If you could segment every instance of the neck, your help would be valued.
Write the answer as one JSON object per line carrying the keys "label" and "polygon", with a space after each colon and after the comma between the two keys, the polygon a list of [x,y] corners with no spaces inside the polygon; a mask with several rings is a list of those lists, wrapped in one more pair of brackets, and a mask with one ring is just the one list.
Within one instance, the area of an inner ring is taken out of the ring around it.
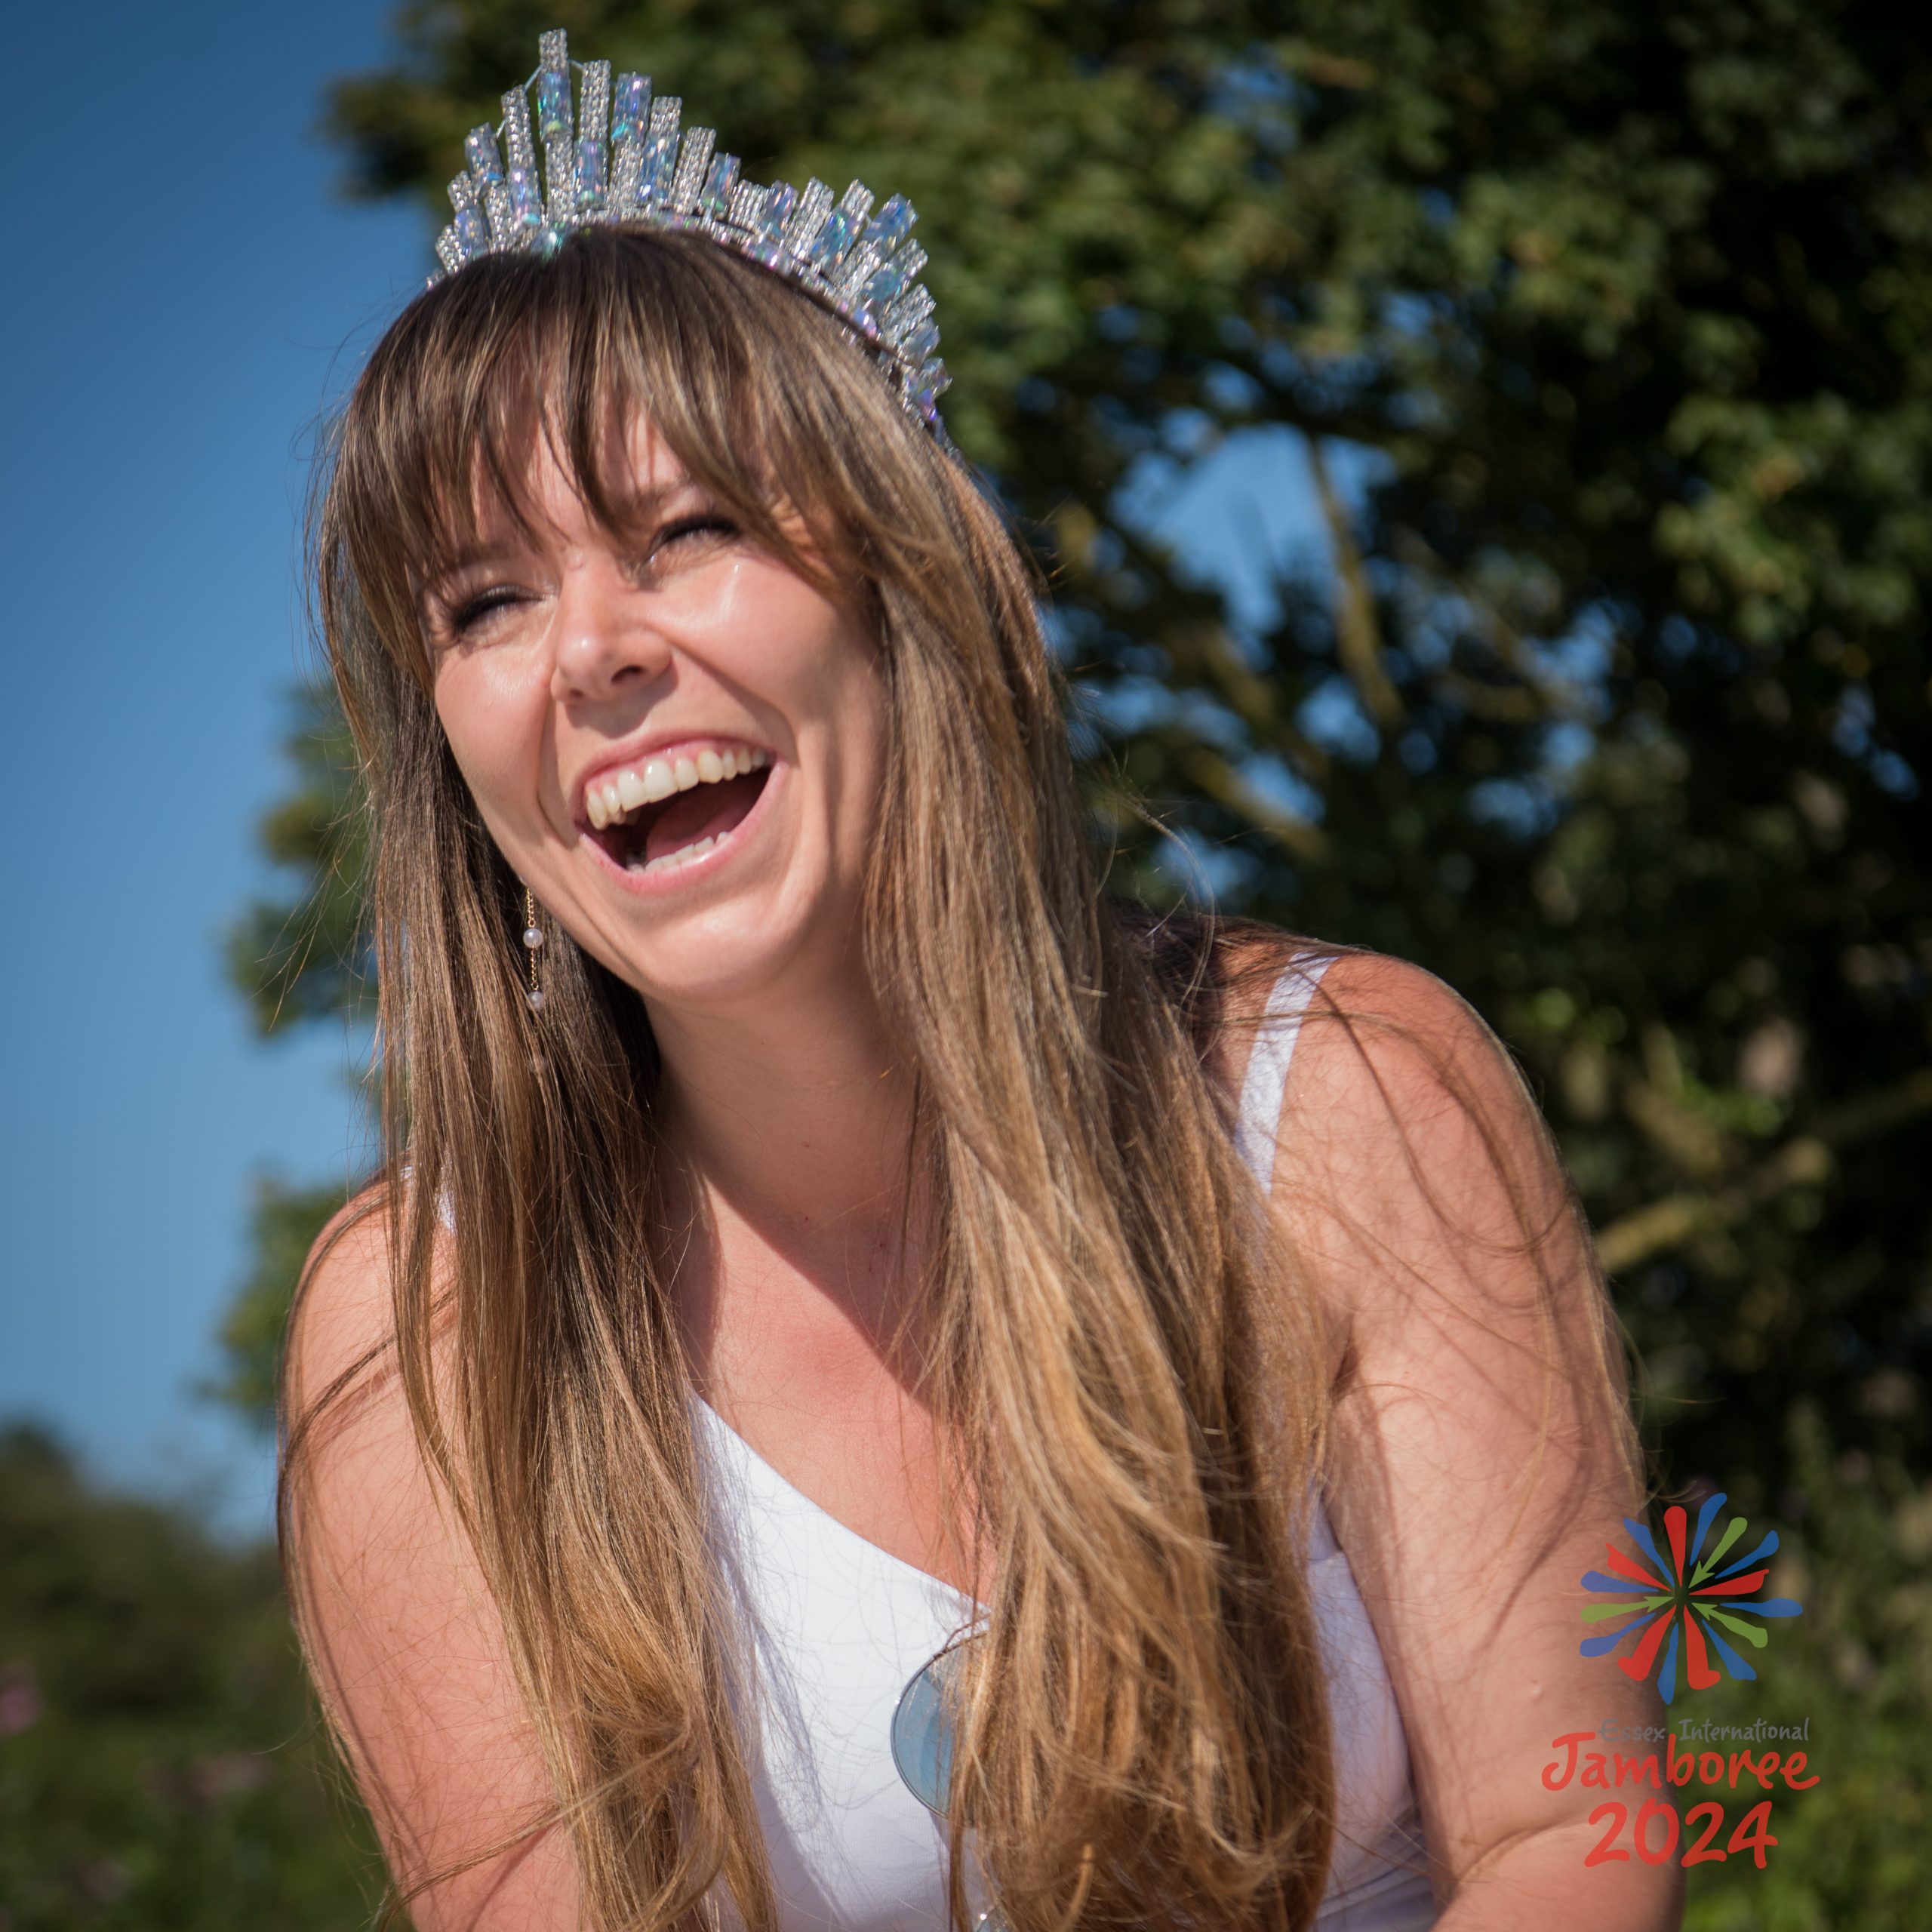
{"label": "neck", "polygon": [[783,999],[768,995],[728,1011],[651,1011],[663,1068],[657,1107],[671,1161],[667,1186],[674,1252],[682,1244],[674,1281],[694,1376],[702,1391],[733,1382],[746,1346],[804,1372],[837,1376],[863,1356],[894,1363],[919,1273],[921,1204],[906,1211],[912,1099],[912,1070],[896,1061],[876,1003],[859,974],[834,970]]}

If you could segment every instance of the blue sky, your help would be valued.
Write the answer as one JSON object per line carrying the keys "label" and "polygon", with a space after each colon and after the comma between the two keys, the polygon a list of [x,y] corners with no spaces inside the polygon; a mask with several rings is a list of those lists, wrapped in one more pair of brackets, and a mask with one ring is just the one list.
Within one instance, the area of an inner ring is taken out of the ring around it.
{"label": "blue sky", "polygon": [[8,433],[0,445],[6,718],[4,879],[11,941],[0,1186],[8,1241],[0,1282],[0,1410],[48,1420],[109,1476],[175,1491],[198,1487],[231,1523],[263,1521],[268,1460],[245,1432],[190,1393],[214,1361],[210,1335],[242,1268],[250,1176],[260,1168],[306,1177],[343,1170],[355,1130],[339,1037],[262,1046],[220,976],[219,934],[263,873],[251,844],[255,817],[278,789],[285,706],[304,649],[297,535],[312,426],[382,323],[418,285],[430,262],[426,226],[414,211],[347,204],[333,191],[336,163],[314,133],[324,78],[377,59],[386,8],[377,0],[333,0],[325,8],[112,2],[86,14],[97,59],[62,35],[58,8],[6,10],[14,71],[44,76],[63,116],[82,56],[90,106],[84,139],[58,134],[32,215],[14,223],[0,306],[0,365],[11,374]]}
{"label": "blue sky", "polygon": [[[198,1497],[232,1528],[264,1527],[272,1477],[266,1448],[193,1389],[217,1366],[212,1334],[243,1272],[251,1176],[263,1170],[306,1180],[346,1174],[361,1151],[340,1036],[260,1042],[220,972],[220,934],[265,874],[253,843],[255,820],[281,788],[287,700],[305,660],[299,530],[315,425],[432,263],[427,222],[412,208],[346,203],[336,191],[337,161],[315,133],[324,82],[380,60],[388,0],[333,0],[322,8],[110,2],[87,16],[105,58],[88,66],[89,137],[60,140],[48,202],[14,229],[0,311],[0,355],[11,376],[8,433],[0,442],[1,645],[7,681],[4,882],[10,944],[0,1195],[8,1238],[0,1283],[0,1411],[48,1421],[109,1480]],[[1207,473],[1158,462],[1140,478],[1140,505],[1253,609],[1266,605],[1256,559],[1322,552],[1300,453],[1280,436],[1235,439]],[[53,77],[62,101],[74,54],[51,11],[8,10],[15,71]],[[1254,512],[1229,515],[1231,490]]]}

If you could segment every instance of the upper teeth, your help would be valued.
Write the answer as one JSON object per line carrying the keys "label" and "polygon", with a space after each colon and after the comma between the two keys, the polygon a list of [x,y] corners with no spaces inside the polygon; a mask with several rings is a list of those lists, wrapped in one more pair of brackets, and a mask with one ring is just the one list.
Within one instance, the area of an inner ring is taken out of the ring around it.
{"label": "upper teeth", "polygon": [[740,747],[721,750],[707,748],[694,755],[647,758],[642,764],[605,775],[586,789],[586,811],[594,829],[601,829],[622,820],[630,811],[699,784],[717,783],[768,765],[771,754],[761,749]]}

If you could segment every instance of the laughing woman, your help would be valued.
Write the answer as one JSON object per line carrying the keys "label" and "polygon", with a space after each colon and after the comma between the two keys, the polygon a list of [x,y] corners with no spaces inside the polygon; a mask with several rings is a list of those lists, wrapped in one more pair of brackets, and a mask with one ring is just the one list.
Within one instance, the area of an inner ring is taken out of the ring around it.
{"label": "laughing woman", "polygon": [[424,1932],[681,1927],[1342,1928],[1632,1932],[1677,1922],[1670,1874],[1632,1859],[1589,1868],[1591,1795],[1542,1783],[1554,1735],[1652,1718],[1645,1689],[1578,1653],[1577,1578],[1641,1494],[1614,1325],[1566,1185],[1509,1060],[1453,993],[1401,964],[1204,915],[1155,920],[1105,896],[1084,831],[1056,675],[1023,561],[945,440],[909,210],[750,188],[641,82],[570,64],[554,35],[533,85],[472,140],[439,278],[378,344],[341,422],[318,530],[323,617],[372,807],[386,1166],[319,1241],[300,1295],[285,1372],[284,1542],[308,1660],[411,1916]]}

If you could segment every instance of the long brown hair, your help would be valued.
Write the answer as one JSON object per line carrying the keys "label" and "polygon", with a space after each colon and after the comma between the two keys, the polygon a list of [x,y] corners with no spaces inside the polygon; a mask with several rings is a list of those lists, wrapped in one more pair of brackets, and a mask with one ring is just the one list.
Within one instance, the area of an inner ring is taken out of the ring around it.
{"label": "long brown hair", "polygon": [[[1328,1395],[1321,1340],[1232,1140],[1229,1101],[1208,1069],[1208,1044],[1236,1015],[1214,919],[1140,916],[1103,894],[1063,728],[1065,694],[1020,550],[968,476],[921,434],[829,318],[777,279],[702,240],[610,228],[575,235],[550,257],[488,257],[417,298],[378,346],[340,421],[318,532],[326,640],[372,808],[386,1186],[397,1373],[424,1458],[450,1495],[492,1591],[576,1850],[590,1923],[610,1930],[702,1923],[720,1881],[754,1932],[776,1924],[755,1803],[733,1716],[734,1634],[710,1558],[669,1272],[652,1030],[637,994],[558,934],[540,1021],[520,995],[521,886],[488,837],[434,714],[415,589],[493,495],[519,515],[534,438],[546,434],[592,513],[615,528],[620,495],[602,472],[611,421],[642,411],[690,473],[760,540],[785,553],[780,506],[802,514],[866,598],[888,688],[891,752],[863,909],[863,957],[915,1093],[934,1226],[923,1297],[932,1340],[919,1371],[995,1580],[958,1722],[952,1818],[955,1917],[963,1926],[965,1829],[1014,1927],[1300,1927],[1313,1918],[1331,1855],[1334,1784],[1320,1656],[1300,1564],[1299,1509],[1321,1449]],[[352,1373],[288,1426],[282,1497],[285,1548],[299,1543],[302,1465],[320,1413],[352,1393]],[[441,1202],[455,1233],[432,1284]]]}

